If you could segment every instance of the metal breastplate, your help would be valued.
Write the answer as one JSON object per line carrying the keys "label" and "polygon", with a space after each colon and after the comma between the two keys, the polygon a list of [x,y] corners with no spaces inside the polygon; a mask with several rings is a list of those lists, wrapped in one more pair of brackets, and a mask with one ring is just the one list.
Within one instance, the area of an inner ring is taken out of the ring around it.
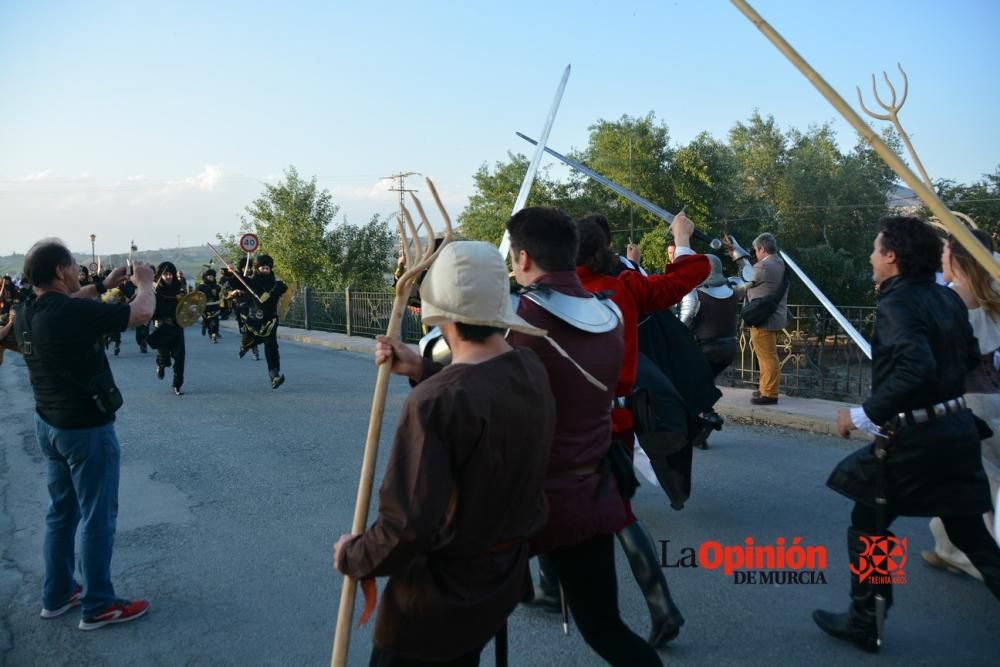
{"label": "metal breastplate", "polygon": [[527,299],[558,319],[575,328],[590,333],[604,333],[614,330],[622,320],[622,315],[616,304],[608,298],[601,298],[594,295],[587,297],[575,297],[550,289],[536,289],[523,292],[519,295],[512,295],[512,307],[517,312],[519,298]]}

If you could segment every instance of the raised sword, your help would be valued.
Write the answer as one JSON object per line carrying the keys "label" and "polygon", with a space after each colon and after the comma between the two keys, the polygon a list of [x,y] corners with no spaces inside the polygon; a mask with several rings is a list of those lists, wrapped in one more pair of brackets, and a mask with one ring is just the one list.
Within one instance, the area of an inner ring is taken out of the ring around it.
{"label": "raised sword", "polygon": [[[566,164],[639,206],[668,223],[672,222],[675,216],[671,213],[601,175],[580,163],[559,153],[544,145],[544,140],[540,143],[517,131],[516,135],[530,143],[540,147],[544,146],[544,151]],[[694,229],[692,235],[710,246],[714,251],[722,248],[722,243],[719,239],[710,237],[700,230]]]}
{"label": "raised sword", "polygon": [[863,336],[823,293],[799,266],[783,250],[778,253],[784,261],[796,274],[850,337],[866,356],[869,360],[872,358],[871,345]]}
{"label": "raised sword", "polygon": [[[522,209],[525,205],[539,166],[543,152],[540,146],[535,152],[530,162],[516,199],[511,215],[512,216]],[[571,65],[567,65],[564,71],[542,131],[542,142],[541,147],[545,145],[554,122],[571,69]],[[509,232],[505,229],[499,248],[502,257],[506,262],[510,244]]]}

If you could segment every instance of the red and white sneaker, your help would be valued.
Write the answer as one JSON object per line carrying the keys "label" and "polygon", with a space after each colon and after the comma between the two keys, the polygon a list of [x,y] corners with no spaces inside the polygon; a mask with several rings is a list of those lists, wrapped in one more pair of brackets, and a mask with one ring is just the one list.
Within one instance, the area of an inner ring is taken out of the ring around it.
{"label": "red and white sneaker", "polygon": [[99,613],[91,616],[84,616],[79,623],[79,629],[87,631],[97,629],[110,624],[125,623],[136,619],[146,614],[149,608],[149,602],[145,600],[129,600],[119,599]]}
{"label": "red and white sneaker", "polygon": [[71,609],[80,605],[80,601],[82,594],[82,586],[77,584],[66,604],[56,609],[49,609],[43,608],[40,614],[40,618],[47,619],[55,618],[62,615]]}

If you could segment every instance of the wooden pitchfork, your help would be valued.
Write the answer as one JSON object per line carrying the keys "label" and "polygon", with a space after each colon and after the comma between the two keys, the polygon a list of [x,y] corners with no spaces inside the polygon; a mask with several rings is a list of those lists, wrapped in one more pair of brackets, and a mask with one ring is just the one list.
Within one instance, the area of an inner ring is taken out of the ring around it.
{"label": "wooden pitchfork", "polygon": [[[408,270],[397,280],[392,309],[386,333],[388,338],[399,338],[405,307],[418,279],[432,264],[451,237],[452,229],[450,218],[442,204],[433,182],[428,178],[426,183],[444,220],[445,228],[442,244],[434,250],[434,232],[418,199],[410,193],[427,236],[426,245],[422,245],[417,229],[409,212],[401,202],[402,218],[396,218]],[[367,524],[386,397],[390,375],[391,360],[380,365],[378,369],[351,533],[358,536],[363,533]],[[345,575],[341,596],[331,662],[332,667],[346,667],[357,586],[357,582]],[[410,239],[414,247],[411,251]]]}
{"label": "wooden pitchfork", "polygon": [[948,230],[993,277],[1000,280],[1000,263],[993,256],[976,238],[967,226],[961,222],[940,199],[933,188],[924,183],[880,138],[829,84],[792,47],[784,38],[753,9],[746,0],[730,0],[819,91],[872,147],[886,163],[922,200]]}
{"label": "wooden pitchfork", "polygon": [[[887,105],[882,99],[877,90],[875,75],[872,75],[872,91],[876,101],[886,112],[885,114],[873,112],[864,103],[861,92],[860,87],[856,88],[859,103],[861,107],[869,116],[882,121],[891,122],[903,140],[911,159],[921,175],[924,182],[932,191],[935,187],[914,148],[907,133],[899,121],[898,114],[905,103],[908,93],[908,78],[900,63],[896,63],[903,79],[903,90],[901,98],[897,103],[896,90],[885,71],[883,71],[883,77],[891,94],[891,101]],[[960,212],[952,211],[955,216],[973,229],[979,228],[971,217]],[[928,222],[937,228],[948,233],[948,228],[936,218],[932,218]]]}

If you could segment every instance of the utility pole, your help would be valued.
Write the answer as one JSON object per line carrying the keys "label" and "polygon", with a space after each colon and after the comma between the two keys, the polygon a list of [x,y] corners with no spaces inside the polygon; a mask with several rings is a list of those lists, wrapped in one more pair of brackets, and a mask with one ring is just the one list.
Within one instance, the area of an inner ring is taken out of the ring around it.
{"label": "utility pole", "polygon": [[[417,172],[402,172],[384,177],[380,180],[396,180],[396,186],[388,188],[389,191],[399,192],[399,210],[397,214],[401,223],[405,225],[405,219],[402,212],[404,204],[404,199],[405,193],[419,191],[415,189],[408,189],[404,186],[406,177],[423,175]],[[400,253],[406,255],[403,245],[405,242],[404,237],[400,234]],[[417,238],[414,242],[418,242]]]}

